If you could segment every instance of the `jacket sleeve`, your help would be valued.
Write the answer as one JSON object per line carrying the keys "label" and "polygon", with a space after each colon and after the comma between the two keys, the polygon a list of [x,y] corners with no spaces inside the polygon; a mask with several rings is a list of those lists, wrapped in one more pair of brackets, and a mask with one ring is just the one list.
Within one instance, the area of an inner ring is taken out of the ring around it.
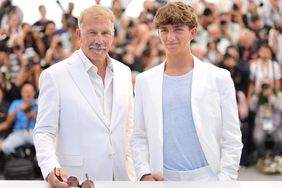
{"label": "jacket sleeve", "polygon": [[133,160],[137,178],[139,181],[143,175],[146,174],[151,173],[150,167],[149,164],[149,154],[148,143],[146,133],[144,116],[142,100],[142,93],[141,82],[138,76],[137,76],[135,85],[135,89],[134,118],[134,127],[133,134],[131,140],[131,149],[132,147]]}
{"label": "jacket sleeve", "polygon": [[60,167],[60,166],[55,154],[55,140],[57,135],[58,127],[59,115],[60,107],[60,101],[59,92],[55,82],[51,74],[47,69],[41,73],[39,81],[39,90],[40,92],[38,100],[38,113],[35,127],[33,133],[33,137],[34,143],[36,150],[36,154],[39,166],[40,166],[44,178],[45,180],[49,173],[56,167]]}
{"label": "jacket sleeve", "polygon": [[238,175],[239,164],[241,156],[242,147],[240,126],[239,119],[238,110],[236,100],[234,84],[231,78],[230,73],[226,71],[222,76],[222,80],[220,82],[218,86],[220,95],[221,105],[222,126],[221,147],[220,171],[218,175],[219,180],[222,181],[236,180]]}
{"label": "jacket sleeve", "polygon": [[134,108],[133,101],[133,91],[131,77],[131,72],[129,71],[128,85],[129,89],[129,97],[128,110],[128,114],[126,128],[126,167],[129,178],[131,181],[135,181],[136,180],[136,176],[133,163],[132,155],[132,151],[130,145],[130,139],[132,135],[133,131],[133,112]]}

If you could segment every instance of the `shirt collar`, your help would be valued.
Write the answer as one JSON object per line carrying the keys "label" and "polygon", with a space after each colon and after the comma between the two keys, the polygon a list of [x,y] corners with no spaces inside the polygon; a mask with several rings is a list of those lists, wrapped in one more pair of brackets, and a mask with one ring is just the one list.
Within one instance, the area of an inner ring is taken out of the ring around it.
{"label": "shirt collar", "polygon": [[[81,47],[78,51],[78,54],[82,60],[86,73],[87,72],[91,69],[95,70],[96,75],[98,70],[97,68],[86,56],[82,50]],[[108,55],[106,59],[107,67],[106,66],[107,72],[109,69],[109,72],[113,73],[113,63],[112,63],[110,58],[109,55]]]}

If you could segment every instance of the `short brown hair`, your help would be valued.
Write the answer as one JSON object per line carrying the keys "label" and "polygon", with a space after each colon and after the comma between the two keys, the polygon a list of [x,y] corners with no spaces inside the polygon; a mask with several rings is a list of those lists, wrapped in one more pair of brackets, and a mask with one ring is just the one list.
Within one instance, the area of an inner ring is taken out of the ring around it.
{"label": "short brown hair", "polygon": [[115,17],[112,11],[108,8],[98,5],[93,5],[83,10],[80,14],[78,20],[78,25],[80,29],[83,24],[83,21],[85,17],[90,16],[95,17],[93,18],[99,17],[108,18],[113,24],[115,20]]}
{"label": "short brown hair", "polygon": [[175,25],[187,25],[190,29],[194,28],[198,26],[197,17],[197,16],[193,8],[189,5],[182,2],[170,2],[172,3],[168,3],[163,6],[159,8],[154,18],[154,23],[156,28],[158,28],[162,25],[172,24]]}

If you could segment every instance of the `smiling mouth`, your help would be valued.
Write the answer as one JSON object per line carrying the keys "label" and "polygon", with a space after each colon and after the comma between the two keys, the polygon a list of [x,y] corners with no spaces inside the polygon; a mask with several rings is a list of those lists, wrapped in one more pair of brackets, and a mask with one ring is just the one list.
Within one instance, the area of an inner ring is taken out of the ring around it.
{"label": "smiling mouth", "polygon": [[102,47],[91,47],[90,45],[89,50],[90,50],[94,52],[96,54],[103,54],[101,53],[106,52],[106,48]]}
{"label": "smiling mouth", "polygon": [[174,43],[172,44],[168,44],[165,46],[170,47],[174,47],[178,45]]}
{"label": "smiling mouth", "polygon": [[99,48],[101,49],[97,48],[89,48],[90,50],[99,51],[106,51],[106,49],[103,49]]}
{"label": "smiling mouth", "polygon": [[107,49],[106,46],[105,46],[101,44],[93,44],[89,46],[89,49],[102,50],[106,50]]}
{"label": "smiling mouth", "polygon": [[95,54],[100,55],[104,53],[105,52],[107,51],[104,49],[91,49],[89,50],[93,50],[93,51]]}

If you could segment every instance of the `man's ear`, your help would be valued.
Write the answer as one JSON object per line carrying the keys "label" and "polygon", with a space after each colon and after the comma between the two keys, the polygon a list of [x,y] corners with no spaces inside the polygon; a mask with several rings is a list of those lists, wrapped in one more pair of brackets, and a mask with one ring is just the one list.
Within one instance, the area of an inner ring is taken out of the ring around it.
{"label": "man's ear", "polygon": [[198,31],[198,30],[195,26],[192,30],[191,28],[190,35],[191,33],[190,40],[193,40],[195,37]]}
{"label": "man's ear", "polygon": [[76,35],[80,41],[81,38],[81,31],[78,27],[76,30]]}

